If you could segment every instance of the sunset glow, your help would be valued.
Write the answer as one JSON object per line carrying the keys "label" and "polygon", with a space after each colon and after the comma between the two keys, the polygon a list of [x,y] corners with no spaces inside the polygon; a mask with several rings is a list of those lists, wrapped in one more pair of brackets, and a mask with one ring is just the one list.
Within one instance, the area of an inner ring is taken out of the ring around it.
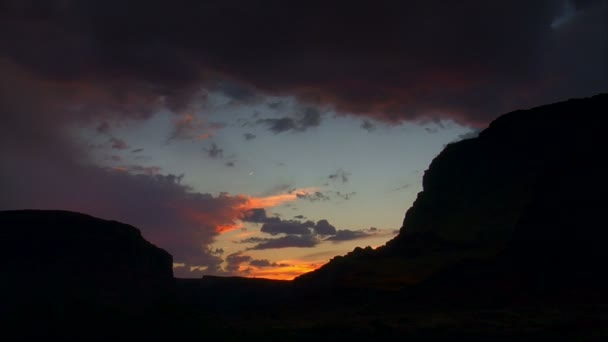
{"label": "sunset glow", "polygon": [[252,268],[248,274],[253,277],[282,280],[291,280],[296,277],[303,274],[317,269],[322,266],[322,263],[309,263],[299,260],[286,260],[279,262],[282,264],[287,264],[287,266],[283,266],[272,268]]}
{"label": "sunset glow", "polygon": [[370,341],[463,339],[468,340],[552,340],[557,336],[577,340],[608,336],[608,285],[601,271],[608,261],[608,231],[602,228],[605,172],[602,117],[608,112],[608,0],[470,1],[242,1],[0,0],[0,231],[3,263],[0,321],[8,323],[6,336],[37,335],[23,340],[48,340],[80,335],[106,340],[132,335],[144,340],[201,340]]}
{"label": "sunset glow", "polygon": [[[574,97],[585,97],[607,90],[605,20],[608,7],[605,0],[577,1],[544,1],[528,4],[475,1],[464,7],[458,2],[436,4],[426,1],[373,4],[310,3],[300,6],[272,1],[260,6],[242,1],[132,4],[120,11],[110,1],[52,1],[34,2],[11,0],[0,9],[4,47],[0,52],[0,150],[6,158],[1,167],[1,209],[64,209],[134,225],[144,237],[173,256],[178,277],[199,277],[205,274],[286,277],[304,270],[309,266],[249,268],[249,263],[276,265],[283,259],[299,260],[318,251],[336,256],[367,245],[382,246],[401,228],[406,211],[418,198],[425,170],[446,145],[474,136],[502,113]],[[318,27],[309,30],[310,16]],[[463,21],[464,14],[477,18]]]}

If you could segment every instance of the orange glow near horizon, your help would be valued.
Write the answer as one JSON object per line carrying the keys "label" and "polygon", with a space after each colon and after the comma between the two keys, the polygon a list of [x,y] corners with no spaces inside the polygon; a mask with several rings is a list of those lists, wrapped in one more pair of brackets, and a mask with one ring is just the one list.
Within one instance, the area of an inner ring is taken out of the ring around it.
{"label": "orange glow near horizon", "polygon": [[282,266],[263,268],[250,268],[250,273],[244,276],[252,278],[264,278],[278,280],[292,280],[298,276],[315,270],[321,267],[325,263],[309,263],[297,260],[285,260],[278,263],[287,265],[286,266]]}
{"label": "orange glow near horizon", "polygon": [[[237,232],[238,230],[246,227],[242,219],[248,210],[259,208],[265,209],[278,206],[299,199],[298,195],[304,195],[318,190],[317,187],[296,189],[287,193],[258,197],[240,194],[234,195],[222,194],[218,196],[229,205],[221,206],[219,210],[204,212],[193,207],[173,205],[179,207],[184,216],[188,218],[191,222],[195,222],[213,229],[220,236],[219,239],[225,243],[232,235],[241,238],[254,235],[258,232],[244,230]],[[278,280],[292,280],[298,276],[315,270],[325,264],[327,260],[320,261],[317,257],[312,260],[298,260],[294,259],[288,260],[272,261],[270,267],[258,267],[251,265],[246,262],[240,265],[236,273],[240,276],[255,278],[264,278]],[[206,271],[199,266],[190,265],[190,271]],[[175,264],[176,268],[182,267],[181,264]],[[268,260],[262,255],[261,259]],[[218,237],[214,238],[216,243]]]}

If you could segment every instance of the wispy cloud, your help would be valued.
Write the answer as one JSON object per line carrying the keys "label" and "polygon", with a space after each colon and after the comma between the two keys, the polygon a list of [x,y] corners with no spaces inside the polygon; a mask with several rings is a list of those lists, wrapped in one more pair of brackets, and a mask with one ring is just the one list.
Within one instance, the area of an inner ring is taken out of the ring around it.
{"label": "wispy cloud", "polygon": [[375,130],[376,129],[376,125],[370,121],[368,120],[363,120],[360,127],[365,130],[369,132],[371,132]]}
{"label": "wispy cloud", "polygon": [[205,140],[213,137],[219,129],[225,128],[225,123],[215,122],[207,122],[191,114],[185,114],[178,117],[174,120],[173,126],[174,124],[173,130],[167,139],[167,143],[176,140],[187,140],[191,139],[196,140]]}
{"label": "wispy cloud", "polygon": [[336,243],[353,240],[367,238],[370,234],[364,231],[362,231],[343,229],[345,230],[338,230],[335,235],[331,236],[324,240],[329,241]]}
{"label": "wispy cloud", "polygon": [[219,146],[215,143],[212,143],[210,147],[204,149],[207,153],[208,157],[212,159],[219,159],[223,158],[223,149],[218,147]]}
{"label": "wispy cloud", "polygon": [[316,192],[304,193],[300,193],[296,194],[297,198],[300,199],[306,200],[312,202],[322,201],[326,201],[330,200],[330,197],[324,193],[319,191],[314,191]]}
{"label": "wispy cloud", "polygon": [[319,188],[313,187],[307,188],[294,189],[288,193],[284,193],[262,197],[251,197],[249,200],[250,208],[267,208],[272,207],[288,202],[294,201],[299,199],[298,195],[302,195],[308,193],[316,191]]}
{"label": "wispy cloud", "polygon": [[253,208],[244,212],[241,219],[246,222],[261,223],[262,225],[260,232],[273,236],[280,236],[271,238],[259,237],[249,237],[238,242],[241,243],[256,244],[251,249],[256,250],[280,248],[292,247],[307,248],[315,246],[324,241],[330,241],[336,243],[352,240],[366,238],[376,234],[379,230],[376,228],[365,231],[343,229],[339,230],[325,219],[318,220],[316,223],[310,220],[303,221],[297,220],[284,220],[278,217],[268,217],[264,208]]}
{"label": "wispy cloud", "polygon": [[129,148],[129,146],[124,140],[113,137],[111,137],[109,143],[112,149],[120,150],[124,150]]}
{"label": "wispy cloud", "polygon": [[260,119],[256,121],[257,124],[266,126],[273,133],[277,134],[290,131],[299,132],[303,132],[311,128],[320,126],[322,119],[321,113],[317,108],[308,107],[303,109],[302,113],[294,118],[290,117],[272,118]]}
{"label": "wispy cloud", "polygon": [[340,168],[333,173],[328,176],[329,181],[334,181],[343,183],[343,184],[348,182],[350,177],[352,174]]}

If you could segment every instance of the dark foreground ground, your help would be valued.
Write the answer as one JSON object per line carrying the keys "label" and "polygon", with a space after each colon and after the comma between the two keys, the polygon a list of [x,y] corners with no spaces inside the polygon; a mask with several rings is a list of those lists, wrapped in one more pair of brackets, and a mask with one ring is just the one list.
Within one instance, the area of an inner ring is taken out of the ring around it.
{"label": "dark foreground ground", "polygon": [[70,338],[105,341],[126,338],[148,339],[236,341],[245,339],[299,341],[324,340],[355,340],[372,339],[425,341],[463,339],[469,341],[554,340],[577,341],[605,341],[608,337],[608,304],[603,293],[565,294],[558,296],[510,297],[508,301],[499,298],[495,303],[444,298],[415,299],[411,293],[400,291],[393,292],[335,289],[326,294],[308,293],[295,294],[292,284],[283,282],[269,282],[228,279],[219,284],[205,284],[200,280],[181,280],[177,279],[178,299],[139,315],[92,311],[84,308],[79,312],[74,311],[65,315],[31,312],[20,320],[15,317],[2,320],[4,340],[24,340],[32,338]]}
{"label": "dark foreground ground", "polygon": [[[394,340],[401,338],[411,338],[415,340],[429,340],[463,338],[470,340],[536,340],[540,339],[563,340],[605,340],[608,336],[608,305],[602,289],[585,293],[555,293],[543,295],[543,291],[524,294],[508,294],[503,297],[484,298],[474,295],[470,298],[452,298],[448,295],[427,296],[414,289],[390,292],[355,289],[333,289],[324,294],[317,291],[307,292],[288,283],[257,283],[244,281],[240,290],[237,286],[230,288],[225,283],[218,287],[228,290],[221,296],[206,295],[197,299],[182,297],[185,316],[178,323],[181,332],[189,336],[211,337],[229,340],[254,337],[295,341],[351,339],[355,340],[379,338]],[[177,283],[184,295],[197,286],[198,280],[182,280]]]}

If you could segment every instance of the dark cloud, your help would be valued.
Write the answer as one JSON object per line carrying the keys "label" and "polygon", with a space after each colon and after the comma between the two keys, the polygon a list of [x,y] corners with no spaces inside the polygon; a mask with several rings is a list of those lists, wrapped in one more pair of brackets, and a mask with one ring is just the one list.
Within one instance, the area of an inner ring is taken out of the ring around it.
{"label": "dark cloud", "polygon": [[276,134],[292,130],[296,130],[298,126],[295,120],[291,118],[287,117],[275,119],[261,119],[256,122],[259,124],[266,125],[269,130]]}
{"label": "dark cloud", "polygon": [[110,127],[108,123],[104,121],[97,126],[96,131],[101,134],[107,134],[109,133]]}
{"label": "dark cloud", "polygon": [[316,246],[320,242],[316,236],[310,235],[287,235],[287,236],[271,239],[267,239],[250,248],[252,250],[276,249],[292,247],[303,248],[311,248]]}
{"label": "dark cloud", "polygon": [[243,135],[245,140],[249,141],[255,139],[256,137],[256,135],[251,133],[246,133]]}
{"label": "dark cloud", "polygon": [[315,226],[314,225],[314,230],[318,235],[322,235],[326,236],[331,235],[336,235],[337,232],[335,227],[328,222],[327,220],[323,219],[324,220],[319,220]]}
{"label": "dark cloud", "polygon": [[208,148],[204,149],[209,157],[210,158],[215,159],[219,159],[223,158],[223,149],[219,148],[216,143],[212,143],[210,148]]}
{"label": "dark cloud", "polygon": [[338,230],[335,235],[325,239],[325,241],[331,241],[335,243],[346,241],[354,240],[358,239],[362,239],[370,236],[370,234],[364,231],[352,230],[344,229],[346,230]]}
{"label": "dark cloud", "polygon": [[242,220],[247,222],[262,223],[266,222],[268,218],[265,209],[261,208],[254,208],[246,211],[243,214]]}
{"label": "dark cloud", "polygon": [[[83,94],[104,97],[119,108],[127,108],[141,118],[159,104],[173,110],[183,110],[194,99],[204,97],[200,92],[201,87],[219,91],[236,100],[248,102],[260,93],[294,95],[303,101],[332,106],[338,110],[390,121],[441,116],[476,124],[483,123],[505,111],[569,97],[584,96],[606,89],[608,81],[605,76],[608,47],[604,44],[608,6],[604,0],[573,1],[573,9],[564,9],[562,1],[544,0],[531,2],[522,0],[490,2],[481,0],[447,3],[437,0],[404,2],[380,0],[373,3],[331,2],[313,0],[299,3],[265,2],[263,6],[247,1],[190,1],[134,0],[126,4],[117,0],[21,2],[3,1],[0,20],[3,24],[0,57],[18,64],[36,77],[79,86],[81,91],[67,96]],[[270,125],[276,128],[285,127],[283,122]]]}
{"label": "dark cloud", "polygon": [[288,264],[284,264],[280,263],[272,262],[266,259],[254,259],[249,262],[249,265],[256,267],[262,268],[269,267],[284,267],[291,266]]}
{"label": "dark cloud", "polygon": [[260,99],[260,95],[252,88],[239,83],[233,82],[224,81],[220,81],[211,87],[210,86],[211,90],[219,91],[221,93],[230,98],[230,99],[239,103],[254,103]]}
{"label": "dark cloud", "polygon": [[113,137],[111,137],[109,143],[111,148],[114,149],[120,150],[124,150],[129,148],[128,144],[123,140]]}
{"label": "dark cloud", "polygon": [[271,109],[277,110],[283,107],[284,106],[284,102],[280,101],[275,101],[277,102],[272,102],[267,104],[267,106]]}
{"label": "dark cloud", "polygon": [[321,123],[321,114],[318,109],[311,107],[307,107],[309,108],[305,108],[302,116],[298,122],[300,130],[305,130],[312,127],[318,127]]}
{"label": "dark cloud", "polygon": [[239,243],[243,243],[245,244],[252,243],[261,243],[266,241],[270,239],[267,238],[255,237],[248,237],[235,242]]}
{"label": "dark cloud", "polygon": [[350,192],[344,193],[336,190],[335,195],[345,200],[349,200],[354,196],[356,195],[356,192]]}
{"label": "dark cloud", "polygon": [[[277,217],[268,217],[265,210],[261,208],[247,210],[243,215],[242,220],[248,222],[263,223],[261,232],[273,235],[287,235],[279,238],[270,238],[250,237],[239,241],[239,243],[255,243],[256,245],[251,249],[266,249],[288,247],[310,247],[321,242],[321,237],[328,237],[323,241],[339,242],[364,238],[368,237],[377,231],[377,228],[370,229],[369,233],[364,231],[342,230],[338,230],[331,224],[326,219],[322,219],[316,222],[310,221],[283,220]],[[303,215],[299,215],[294,218],[305,218]],[[281,247],[272,247],[274,246],[283,246]]]}
{"label": "dark cloud", "polygon": [[[272,262],[266,259],[256,259],[239,251],[235,253],[228,255],[225,259],[225,266],[223,269],[219,268],[212,273],[204,272],[207,274],[224,275],[222,276],[235,275],[242,275],[242,273],[249,273],[251,269],[247,268],[241,270],[241,265],[246,265],[255,267],[259,268],[278,267],[284,267],[290,265],[280,263]],[[269,242],[269,239],[266,239],[265,242]]]}
{"label": "dark cloud", "polygon": [[369,132],[371,132],[375,130],[376,129],[376,125],[371,122],[372,121],[367,120],[363,120],[360,127],[365,130]]}
{"label": "dark cloud", "polygon": [[207,246],[203,248],[201,255],[197,259],[196,261],[186,265],[188,269],[179,270],[174,268],[174,273],[176,277],[191,277],[195,275],[198,277],[203,274],[220,275],[230,275],[222,266],[224,260],[221,256],[223,253],[223,249],[220,254],[217,249],[212,249]]}
{"label": "dark cloud", "polygon": [[310,221],[303,222],[288,220],[279,220],[275,222],[265,222],[260,231],[271,235],[285,234],[292,235],[310,235],[314,226],[314,222]]}
{"label": "dark cloud", "polygon": [[307,218],[303,215],[297,215],[293,217],[296,219],[302,220]]}
{"label": "dark cloud", "polygon": [[342,183],[347,183],[351,174],[350,172],[347,172],[340,168],[334,173],[329,175],[328,178],[331,181],[339,181]]}
{"label": "dark cloud", "polygon": [[[267,249],[291,247],[312,247],[324,241],[330,241],[336,243],[370,237],[379,231],[377,228],[372,227],[368,231],[350,230],[346,229],[342,230],[338,230],[324,218],[315,223],[312,221],[283,220],[277,217],[268,217],[265,210],[261,208],[247,210],[243,215],[242,220],[248,222],[263,223],[261,232],[275,236],[278,235],[286,235],[278,238],[251,237],[238,241],[241,243],[256,244],[249,249]],[[297,218],[305,218],[302,214],[294,217]]]}
{"label": "dark cloud", "polygon": [[296,195],[298,199],[300,199],[307,200],[312,202],[321,201],[325,201],[330,200],[329,196],[321,192],[317,191],[314,192],[308,193],[297,193]]}
{"label": "dark cloud", "polygon": [[257,124],[264,125],[271,131],[276,134],[282,133],[287,131],[302,132],[314,127],[318,127],[321,123],[321,114],[318,109],[311,107],[303,108],[302,114],[297,118],[288,117],[260,119],[256,121]]}
{"label": "dark cloud", "polygon": [[261,223],[277,223],[281,222],[281,219],[277,217],[268,217],[265,209],[261,208],[253,208],[243,212],[242,215],[241,220],[246,222]]}
{"label": "dark cloud", "polygon": [[232,273],[234,273],[238,271],[241,264],[246,263],[252,260],[252,257],[247,255],[242,254],[241,252],[237,252],[229,255],[226,258],[226,264],[225,271]]}

